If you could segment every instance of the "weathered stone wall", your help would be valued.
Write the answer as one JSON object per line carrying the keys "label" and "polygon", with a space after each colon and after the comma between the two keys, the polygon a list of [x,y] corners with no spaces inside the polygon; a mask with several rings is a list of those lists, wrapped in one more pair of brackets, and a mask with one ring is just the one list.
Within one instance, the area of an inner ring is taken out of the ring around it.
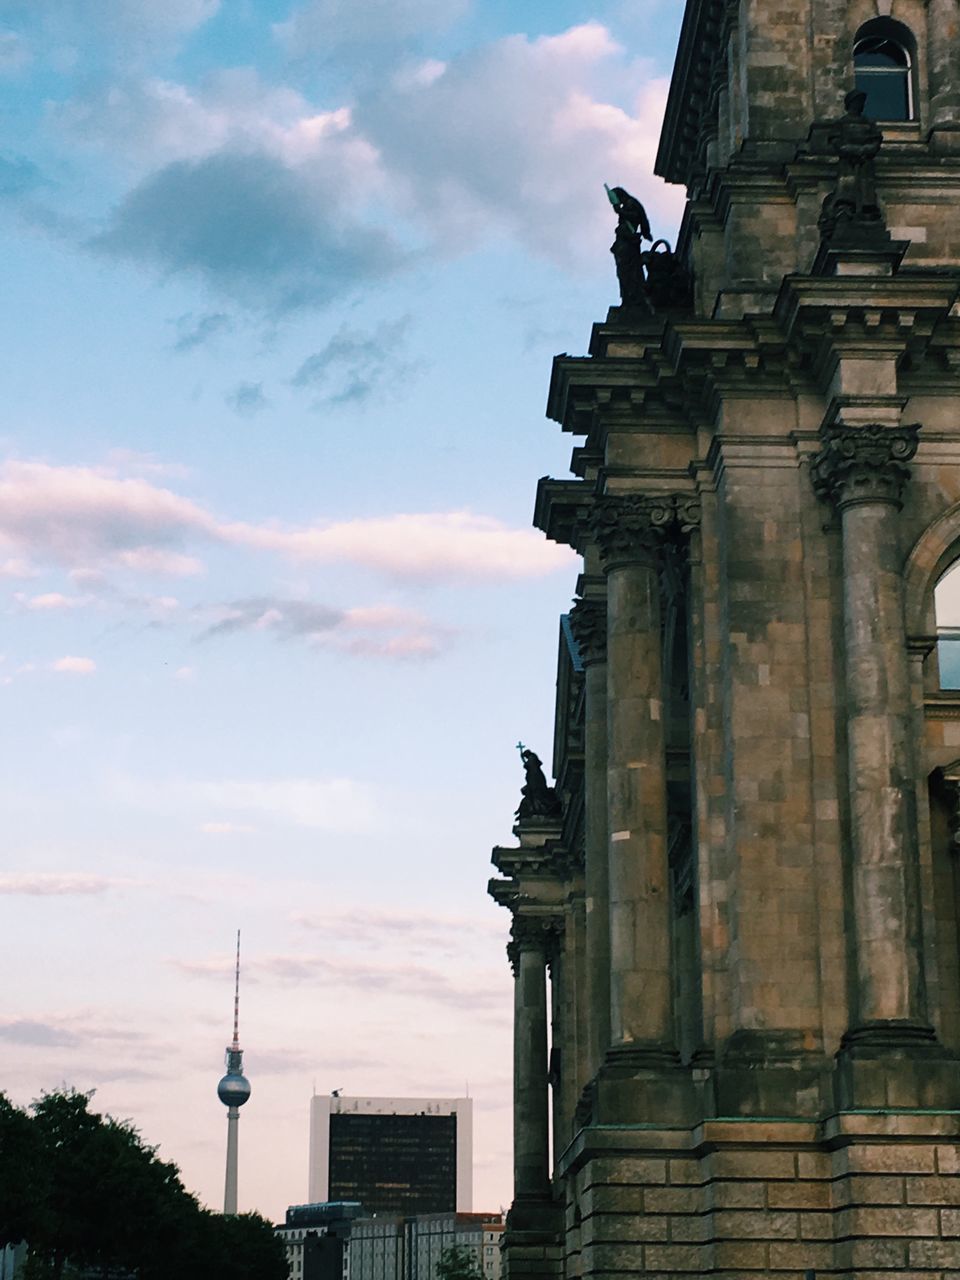
{"label": "weathered stone wall", "polygon": [[588,1157],[584,1148],[571,1178],[574,1189],[567,1222],[576,1221],[578,1270],[567,1273],[603,1277],[629,1273],[673,1278],[758,1276],[855,1275],[860,1280],[897,1276],[943,1280],[956,1274],[960,1232],[960,1182],[957,1155],[957,1118],[904,1117],[845,1117],[818,1125],[808,1123],[711,1121],[686,1136],[686,1147],[669,1131],[624,1134]]}

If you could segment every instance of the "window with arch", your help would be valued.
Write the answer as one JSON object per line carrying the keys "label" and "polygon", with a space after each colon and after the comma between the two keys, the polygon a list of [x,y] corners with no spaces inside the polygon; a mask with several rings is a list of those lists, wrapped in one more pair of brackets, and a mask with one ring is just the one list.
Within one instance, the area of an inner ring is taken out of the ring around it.
{"label": "window with arch", "polygon": [[864,24],[858,31],[854,41],[853,56],[856,89],[866,93],[865,116],[880,121],[906,121],[914,118],[914,65],[915,42],[909,28],[889,18],[878,18]]}
{"label": "window with arch", "polygon": [[941,577],[935,589],[935,606],[937,629],[940,688],[947,690],[960,690],[960,561],[956,561]]}

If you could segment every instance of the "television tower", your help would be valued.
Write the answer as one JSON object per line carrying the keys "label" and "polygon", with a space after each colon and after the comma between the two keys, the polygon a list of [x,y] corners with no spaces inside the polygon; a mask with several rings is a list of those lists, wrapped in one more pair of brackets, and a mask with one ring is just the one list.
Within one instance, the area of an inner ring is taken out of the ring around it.
{"label": "television tower", "polygon": [[238,1031],[240,951],[240,931],[237,930],[233,1037],[232,1044],[226,1048],[226,1073],[220,1081],[217,1090],[221,1102],[228,1108],[227,1117],[228,1125],[224,1204],[224,1215],[235,1215],[237,1211],[238,1163],[238,1131],[239,1109],[250,1098],[251,1086],[242,1071],[242,1051],[239,1045]]}

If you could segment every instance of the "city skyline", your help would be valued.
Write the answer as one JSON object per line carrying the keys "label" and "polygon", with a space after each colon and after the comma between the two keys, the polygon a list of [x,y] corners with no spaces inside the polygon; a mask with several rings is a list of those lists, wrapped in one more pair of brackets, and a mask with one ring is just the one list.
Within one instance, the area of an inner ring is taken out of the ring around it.
{"label": "city skyline", "polygon": [[0,869],[0,947],[16,983],[0,1004],[1,1086],[19,1106],[62,1084],[96,1090],[96,1108],[131,1120],[209,1206],[223,1203],[224,1113],[214,1091],[234,976],[233,932],[243,929],[244,1053],[255,1092],[244,1112],[238,1205],[275,1219],[306,1197],[310,1092],[457,1096],[467,1082],[475,1107],[474,1205],[493,1211],[511,1197],[509,1044],[512,994],[505,915],[485,896],[491,846],[508,842],[524,774],[513,744],[522,737],[549,766],[557,615],[570,603],[576,558],[530,528],[537,477],[567,474],[571,443],[543,419],[552,355],[587,350],[591,323],[618,299],[604,181],[641,197],[658,236],[675,238],[683,195],[651,177],[681,0],[507,5],[499,0],[168,0],[55,0],[40,7],[12,2],[0,13],[0,93],[7,127],[0,155],[5,422],[0,439],[0,692],[6,856]]}

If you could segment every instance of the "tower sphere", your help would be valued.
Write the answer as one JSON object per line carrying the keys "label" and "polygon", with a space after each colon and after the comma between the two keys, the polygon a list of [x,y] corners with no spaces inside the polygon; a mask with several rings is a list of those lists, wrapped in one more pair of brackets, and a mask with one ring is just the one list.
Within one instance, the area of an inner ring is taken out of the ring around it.
{"label": "tower sphere", "polygon": [[249,1081],[241,1073],[228,1072],[220,1081],[217,1087],[218,1097],[223,1104],[229,1107],[240,1107],[250,1098],[251,1088]]}

